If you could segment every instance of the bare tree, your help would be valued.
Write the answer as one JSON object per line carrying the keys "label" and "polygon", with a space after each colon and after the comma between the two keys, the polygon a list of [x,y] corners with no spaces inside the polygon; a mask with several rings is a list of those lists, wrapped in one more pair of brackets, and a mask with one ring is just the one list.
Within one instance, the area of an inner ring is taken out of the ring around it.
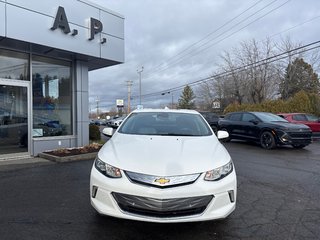
{"label": "bare tree", "polygon": [[[218,66],[218,73],[212,75],[213,80],[200,88],[201,95],[204,102],[208,101],[212,101],[213,98],[220,99],[220,103],[227,103],[235,102],[240,104],[245,103],[260,103],[266,100],[274,99],[280,96],[280,89],[288,89],[288,84],[296,74],[296,69],[292,68],[292,62],[297,58],[302,58],[301,49],[294,50],[302,45],[293,42],[289,37],[276,44],[269,39],[262,41],[252,40],[242,42],[238,48],[234,48],[229,51],[225,51],[221,56],[221,62]],[[316,72],[320,67],[320,53],[313,51],[311,56],[309,57],[309,61]],[[269,61],[269,59],[280,54],[286,53],[286,57],[276,61]],[[281,94],[286,94],[281,92]]]}
{"label": "bare tree", "polygon": [[289,96],[289,91],[288,93],[289,86],[289,82],[292,82],[292,80],[296,73],[294,72],[296,71],[292,66],[294,59],[303,57],[303,55],[298,53],[297,51],[293,51],[293,49],[295,49],[301,46],[303,44],[299,43],[295,43],[288,37],[285,38],[278,44],[276,46],[279,52],[287,53],[287,57],[277,62],[278,86],[278,91],[280,94],[280,89],[284,89],[283,90],[281,98],[287,99]]}
{"label": "bare tree", "polygon": [[262,59],[267,59],[274,54],[274,46],[269,39],[260,43],[253,39],[253,40],[241,43],[240,48],[238,52],[237,57],[242,66],[248,66],[244,72],[240,73],[245,75],[246,83],[245,96],[247,96],[247,102],[252,103],[260,103],[267,99],[271,97],[274,91],[274,86],[275,78],[273,74],[274,67],[273,63],[267,61],[261,62]]}
{"label": "bare tree", "polygon": [[246,87],[246,83],[244,78],[242,74],[240,74],[237,70],[238,66],[235,59],[232,58],[230,53],[226,52],[221,56],[221,57],[223,61],[222,65],[220,67],[222,71],[227,73],[225,77],[221,77],[220,79],[225,79],[223,80],[228,81],[229,89],[225,93],[230,92],[232,96],[229,96],[235,99],[234,100],[240,104],[243,102],[244,96],[244,91],[243,91]]}
{"label": "bare tree", "polygon": [[209,80],[204,82],[202,82],[197,91],[197,96],[198,104],[201,110],[209,111],[211,110],[213,106],[213,102],[215,101],[216,97],[216,95],[214,87],[214,80],[212,79]]}

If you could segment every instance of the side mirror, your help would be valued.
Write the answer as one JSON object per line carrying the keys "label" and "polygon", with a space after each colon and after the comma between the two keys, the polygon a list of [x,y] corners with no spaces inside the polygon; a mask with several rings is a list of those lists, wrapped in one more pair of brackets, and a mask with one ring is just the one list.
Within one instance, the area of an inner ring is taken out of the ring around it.
{"label": "side mirror", "polygon": [[105,136],[110,137],[114,134],[115,130],[114,128],[108,127],[106,128],[104,128],[102,132]]}
{"label": "side mirror", "polygon": [[225,139],[229,137],[229,133],[227,131],[219,130],[217,133],[217,137],[220,141],[220,139]]}

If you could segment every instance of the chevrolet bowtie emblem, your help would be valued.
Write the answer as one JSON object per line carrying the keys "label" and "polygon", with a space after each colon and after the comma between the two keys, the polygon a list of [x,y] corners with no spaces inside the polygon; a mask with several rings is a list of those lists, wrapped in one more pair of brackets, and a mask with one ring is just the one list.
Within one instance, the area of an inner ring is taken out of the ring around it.
{"label": "chevrolet bowtie emblem", "polygon": [[154,182],[159,183],[161,185],[163,185],[170,182],[170,179],[162,178],[157,178],[159,179],[155,179]]}

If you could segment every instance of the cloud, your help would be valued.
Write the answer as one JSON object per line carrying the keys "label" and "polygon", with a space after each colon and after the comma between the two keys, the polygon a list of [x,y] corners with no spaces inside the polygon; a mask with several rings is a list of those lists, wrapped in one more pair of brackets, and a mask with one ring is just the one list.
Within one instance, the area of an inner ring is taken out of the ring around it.
{"label": "cloud", "polygon": [[[320,15],[320,1],[315,0],[295,1],[277,0],[279,1],[267,0],[260,1],[246,0],[242,1],[232,0],[164,0],[160,1],[148,0],[137,0],[133,1],[121,0],[90,0],[95,3],[125,16],[125,63],[115,66],[94,71],[89,73],[89,90],[91,109],[95,108],[97,97],[105,110],[115,107],[116,99],[123,99],[127,101],[127,80],[133,81],[132,89],[133,105],[138,104],[139,86],[139,77],[137,70],[144,66],[142,74],[142,95],[159,92],[206,77],[214,71],[219,60],[219,56],[224,50],[229,51],[234,47],[238,46],[241,41],[253,39],[263,40],[267,37],[286,30],[307,20]],[[307,43],[318,39],[316,27],[320,22],[319,18],[273,37],[275,42],[289,34],[294,41]],[[169,96],[156,95],[143,98],[143,104],[149,107],[158,107],[171,101]],[[228,25],[222,26],[255,4],[257,4]],[[181,92],[174,92],[174,100],[176,103]],[[198,42],[205,37],[212,33],[205,41]]]}

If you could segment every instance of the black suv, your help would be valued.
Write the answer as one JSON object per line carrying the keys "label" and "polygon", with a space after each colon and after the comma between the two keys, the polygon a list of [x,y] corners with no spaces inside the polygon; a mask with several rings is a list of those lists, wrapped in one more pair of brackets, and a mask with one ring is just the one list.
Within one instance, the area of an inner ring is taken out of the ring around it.
{"label": "black suv", "polygon": [[303,124],[296,124],[290,123],[286,120],[274,114],[265,112],[234,112],[226,115],[225,118],[219,121],[219,129],[227,131],[229,134],[229,140],[236,139],[258,142],[263,148],[268,149],[274,148],[278,145],[291,145],[295,148],[302,148],[311,143],[311,137],[312,133],[310,128]]}
{"label": "black suv", "polygon": [[210,112],[199,112],[206,120],[216,134],[217,131],[218,129],[218,122],[220,118],[219,117],[217,114]]}

